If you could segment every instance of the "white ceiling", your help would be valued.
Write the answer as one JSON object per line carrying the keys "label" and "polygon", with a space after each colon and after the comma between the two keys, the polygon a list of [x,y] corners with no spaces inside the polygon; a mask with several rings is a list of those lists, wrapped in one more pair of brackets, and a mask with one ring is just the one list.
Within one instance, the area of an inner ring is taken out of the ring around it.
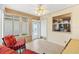
{"label": "white ceiling", "polygon": [[[35,12],[35,8],[39,5],[37,4],[6,4],[5,6],[12,9],[24,12],[31,14],[36,15]],[[42,5],[46,7],[46,10],[47,8],[49,12],[54,12],[68,7],[73,6],[72,4],[44,4]]]}

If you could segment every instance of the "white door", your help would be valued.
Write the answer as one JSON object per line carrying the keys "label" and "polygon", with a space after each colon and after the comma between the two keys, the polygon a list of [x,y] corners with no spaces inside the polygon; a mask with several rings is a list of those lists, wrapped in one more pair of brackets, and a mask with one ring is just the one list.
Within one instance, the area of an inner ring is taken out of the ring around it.
{"label": "white door", "polygon": [[32,24],[32,39],[36,39],[40,38],[40,30],[41,32],[40,26],[40,22],[38,21],[33,21]]}

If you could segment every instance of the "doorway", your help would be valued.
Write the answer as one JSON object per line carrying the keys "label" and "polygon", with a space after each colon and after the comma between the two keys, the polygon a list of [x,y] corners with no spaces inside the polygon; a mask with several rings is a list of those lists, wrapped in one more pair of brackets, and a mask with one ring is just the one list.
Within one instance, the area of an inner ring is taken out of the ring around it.
{"label": "doorway", "polygon": [[40,21],[32,21],[32,40],[37,39],[41,38],[40,37],[41,28],[40,25]]}

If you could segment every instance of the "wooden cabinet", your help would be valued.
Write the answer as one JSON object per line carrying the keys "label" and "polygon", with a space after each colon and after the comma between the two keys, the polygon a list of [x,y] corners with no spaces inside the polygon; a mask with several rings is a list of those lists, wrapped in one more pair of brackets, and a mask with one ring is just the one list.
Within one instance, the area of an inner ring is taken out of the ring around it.
{"label": "wooden cabinet", "polygon": [[32,36],[24,35],[22,35],[21,38],[25,38],[26,40],[26,42],[31,42],[32,40]]}
{"label": "wooden cabinet", "polygon": [[25,39],[27,43],[32,41],[32,36],[23,35],[21,36],[16,36],[16,39],[19,39],[24,38]]}
{"label": "wooden cabinet", "polygon": [[31,42],[32,40],[32,36],[29,36],[25,37],[25,38],[27,42]]}

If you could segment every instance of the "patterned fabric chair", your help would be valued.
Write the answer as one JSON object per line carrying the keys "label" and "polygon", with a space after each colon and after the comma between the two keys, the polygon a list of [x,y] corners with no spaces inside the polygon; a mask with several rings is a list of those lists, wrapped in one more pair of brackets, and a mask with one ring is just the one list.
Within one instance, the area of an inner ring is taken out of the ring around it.
{"label": "patterned fabric chair", "polygon": [[[9,48],[3,45],[0,45],[0,54],[19,54],[17,52],[12,49]],[[24,54],[39,54],[31,50],[27,49],[23,52],[21,53]]]}
{"label": "patterned fabric chair", "polygon": [[25,43],[26,43],[25,39],[18,39],[17,41],[14,35],[8,35],[3,38],[4,45],[14,50],[20,50],[20,54],[21,53],[21,49],[24,49],[22,48],[26,49],[26,47]]}
{"label": "patterned fabric chair", "polygon": [[6,47],[7,46],[0,45],[0,54],[17,54],[17,52],[11,49]]}

